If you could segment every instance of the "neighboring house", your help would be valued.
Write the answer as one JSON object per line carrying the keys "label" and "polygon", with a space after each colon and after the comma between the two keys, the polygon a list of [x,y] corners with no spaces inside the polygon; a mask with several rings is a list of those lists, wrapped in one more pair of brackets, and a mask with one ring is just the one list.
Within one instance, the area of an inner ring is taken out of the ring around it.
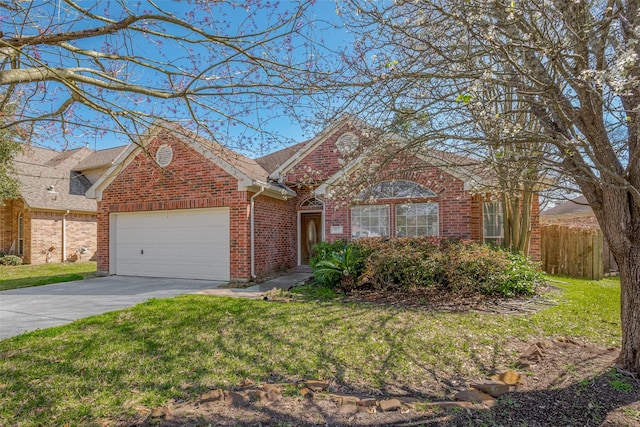
{"label": "neighboring house", "polygon": [[[412,157],[413,168],[390,165],[387,173],[369,187],[353,195],[347,204],[330,195],[339,190],[338,182],[355,174],[363,162],[362,158],[346,163],[340,154],[352,150],[361,134],[346,117],[336,122],[312,139],[257,159],[251,159],[167,123],[154,125],[136,146],[132,145],[86,194],[98,200],[98,272],[112,274],[227,280],[248,280],[309,263],[313,243],[371,236],[394,237],[428,235],[438,237],[499,241],[502,237],[502,214],[498,203],[486,199],[479,193],[483,179],[462,167],[435,167],[423,158]],[[532,227],[532,258],[539,258],[539,236],[536,199]]]}
{"label": "neighboring house", "polygon": [[85,198],[85,193],[104,171],[112,166],[113,162],[126,147],[119,147],[107,150],[95,151],[85,148],[70,150],[61,152],[53,150],[29,146],[24,146],[22,151],[14,159],[14,176],[19,181],[19,197],[14,200],[5,200],[0,206],[0,252],[22,256],[24,263],[39,264],[49,262],[60,262],[70,260],[88,260],[93,258],[97,249],[96,234],[96,201]]}

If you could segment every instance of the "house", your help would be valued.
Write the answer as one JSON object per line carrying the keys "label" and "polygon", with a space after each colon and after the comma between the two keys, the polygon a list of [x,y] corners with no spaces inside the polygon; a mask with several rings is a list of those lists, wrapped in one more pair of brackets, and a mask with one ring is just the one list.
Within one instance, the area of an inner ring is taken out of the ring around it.
{"label": "house", "polygon": [[[358,124],[345,116],[309,140],[256,159],[249,158],[191,133],[174,124],[158,122],[142,137],[139,145],[132,145],[106,173],[88,191],[87,196],[97,200],[98,242],[98,271],[107,274],[171,277],[244,281],[267,276],[278,271],[308,264],[314,243],[367,236],[387,236],[392,237],[426,235],[496,241],[502,237],[502,218],[500,206],[480,192],[484,178],[462,167],[438,167],[418,156],[411,156],[412,168],[390,165],[377,181],[352,192],[347,202],[336,196],[341,190],[340,182],[350,181],[368,160],[360,155],[346,161],[346,154],[354,151],[363,135]],[[534,214],[531,257],[539,257],[538,217]]]}
{"label": "house", "polygon": [[120,147],[99,151],[82,148],[60,152],[54,150],[25,145],[22,150],[14,159],[14,177],[19,181],[19,197],[14,200],[5,200],[0,206],[0,252],[21,256],[25,263],[38,264],[49,262],[60,262],[70,260],[88,260],[93,258],[97,249],[96,201],[85,198],[85,193],[90,187],[112,164],[125,147]]}

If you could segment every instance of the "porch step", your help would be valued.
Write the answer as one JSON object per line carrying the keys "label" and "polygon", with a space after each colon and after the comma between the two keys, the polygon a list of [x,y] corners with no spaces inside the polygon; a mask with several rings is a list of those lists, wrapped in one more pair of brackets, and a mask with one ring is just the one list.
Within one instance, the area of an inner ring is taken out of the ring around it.
{"label": "porch step", "polygon": [[300,265],[290,270],[290,272],[295,273],[311,273],[312,271],[311,267],[307,265]]}

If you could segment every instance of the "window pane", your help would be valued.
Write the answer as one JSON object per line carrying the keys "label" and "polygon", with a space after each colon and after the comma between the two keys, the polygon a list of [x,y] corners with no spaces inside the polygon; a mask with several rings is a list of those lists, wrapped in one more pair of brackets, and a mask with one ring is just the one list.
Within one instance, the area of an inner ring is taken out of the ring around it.
{"label": "window pane", "polygon": [[355,206],[351,208],[351,238],[369,237],[388,236],[388,225],[389,209],[388,205],[372,205],[368,206]]}
{"label": "window pane", "polygon": [[[438,203],[419,203],[415,204],[402,204],[396,205],[396,237],[414,237],[428,235],[435,236],[439,235],[438,212]],[[406,228],[402,226],[406,224]]]}
{"label": "window pane", "polygon": [[398,198],[418,198],[437,197],[436,193],[424,186],[412,181],[404,180],[394,180],[390,181],[383,181],[360,193],[356,198],[358,200]]}
{"label": "window pane", "polygon": [[483,205],[483,238],[485,243],[493,243],[498,245],[502,244],[504,233],[504,223],[502,205],[500,202],[485,202]]}

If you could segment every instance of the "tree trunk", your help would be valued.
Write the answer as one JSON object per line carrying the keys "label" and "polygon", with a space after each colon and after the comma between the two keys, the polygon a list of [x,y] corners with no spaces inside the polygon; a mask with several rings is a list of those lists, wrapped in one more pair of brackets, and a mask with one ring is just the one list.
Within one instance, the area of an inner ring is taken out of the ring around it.
{"label": "tree trunk", "polygon": [[626,253],[619,256],[614,255],[620,271],[621,287],[621,309],[622,343],[621,352],[618,359],[617,364],[624,369],[635,373],[640,374],[640,245],[636,245],[630,248]]}

